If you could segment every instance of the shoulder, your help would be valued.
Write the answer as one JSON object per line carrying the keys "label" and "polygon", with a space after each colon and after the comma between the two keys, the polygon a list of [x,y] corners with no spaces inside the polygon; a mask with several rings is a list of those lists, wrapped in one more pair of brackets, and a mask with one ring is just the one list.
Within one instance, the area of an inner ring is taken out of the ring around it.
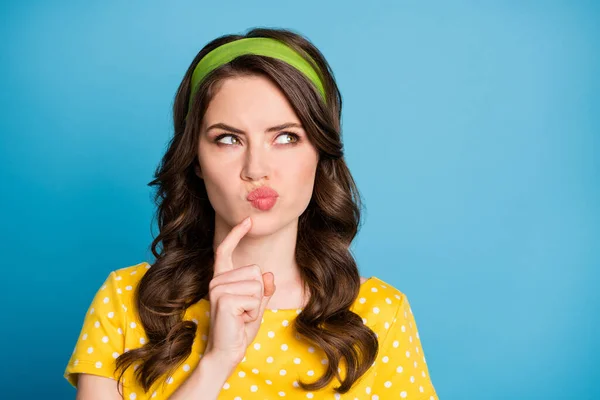
{"label": "shoulder", "polygon": [[137,264],[113,270],[109,273],[100,289],[101,290],[115,291],[119,294],[125,294],[128,292],[132,292],[139,283],[142,277],[151,266],[148,262],[141,262]]}
{"label": "shoulder", "polygon": [[102,285],[97,291],[93,303],[96,308],[105,304],[114,309],[114,313],[123,312],[129,315],[133,310],[133,294],[139,282],[151,265],[145,261],[137,264],[113,270],[108,275]]}
{"label": "shoulder", "polygon": [[119,285],[124,286],[130,285],[134,287],[138,284],[142,277],[151,266],[149,263],[144,261],[137,264],[114,270],[110,273],[109,278],[113,278],[116,283],[117,281]]}
{"label": "shoulder", "polygon": [[394,285],[375,276],[370,276],[361,286],[358,296],[353,305],[352,311],[361,316],[367,325],[373,328],[378,328],[387,329],[392,322],[407,303],[406,295]]}

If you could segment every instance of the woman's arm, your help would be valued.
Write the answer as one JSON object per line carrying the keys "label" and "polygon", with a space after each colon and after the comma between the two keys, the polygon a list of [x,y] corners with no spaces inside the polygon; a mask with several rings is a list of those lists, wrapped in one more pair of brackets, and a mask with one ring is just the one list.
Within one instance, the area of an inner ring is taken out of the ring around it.
{"label": "woman's arm", "polygon": [[117,381],[113,379],[101,376],[84,373],[80,373],[78,376],[76,400],[122,400],[122,396],[118,392]]}
{"label": "woman's arm", "polygon": [[227,367],[227,363],[221,362],[210,354],[206,354],[201,360],[195,370],[191,373],[189,377],[176,391],[168,400],[180,400],[197,399],[216,400],[221,390],[227,379],[233,372],[234,368]]}
{"label": "woman's arm", "polygon": [[[205,355],[201,360],[197,367],[188,378],[176,391],[173,395],[169,397],[169,400],[178,400],[199,399],[216,400],[221,389],[233,370],[230,368],[224,368],[225,363],[218,363],[217,359],[209,355]],[[85,373],[78,374],[77,393],[76,400],[123,400],[122,396],[118,393],[117,383],[114,379]]]}

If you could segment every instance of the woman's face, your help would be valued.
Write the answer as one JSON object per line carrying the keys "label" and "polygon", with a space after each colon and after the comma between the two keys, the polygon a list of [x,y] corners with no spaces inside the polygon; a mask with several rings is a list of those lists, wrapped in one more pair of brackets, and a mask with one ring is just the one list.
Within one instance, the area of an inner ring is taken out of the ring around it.
{"label": "woman's face", "polygon": [[[198,153],[200,168],[196,167],[196,174],[204,180],[209,200],[215,211],[217,223],[224,221],[230,226],[235,225],[248,216],[252,216],[253,224],[250,234],[257,236],[270,234],[297,220],[307,207],[312,195],[318,157],[317,149],[309,142],[307,135],[286,97],[274,83],[262,76],[230,78],[224,81],[210,103],[203,119],[199,140]],[[247,200],[248,194],[254,189],[265,185],[279,193],[274,204],[269,210],[256,208],[263,201],[253,202]],[[270,129],[284,124],[298,124],[282,128]],[[218,127],[213,126],[217,124],[224,124]]]}

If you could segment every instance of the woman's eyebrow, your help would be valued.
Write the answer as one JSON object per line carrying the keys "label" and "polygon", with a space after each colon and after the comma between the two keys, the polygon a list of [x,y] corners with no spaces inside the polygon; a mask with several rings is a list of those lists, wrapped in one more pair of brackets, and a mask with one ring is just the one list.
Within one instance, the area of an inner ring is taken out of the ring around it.
{"label": "woman's eyebrow", "polygon": [[[206,133],[212,129],[218,128],[222,129],[236,133],[245,135],[244,131],[234,127],[228,125],[223,123],[216,123],[207,128]],[[265,132],[266,133],[278,131],[288,128],[293,127],[301,128],[301,130],[303,125],[292,122],[289,122],[279,125],[268,128]]]}

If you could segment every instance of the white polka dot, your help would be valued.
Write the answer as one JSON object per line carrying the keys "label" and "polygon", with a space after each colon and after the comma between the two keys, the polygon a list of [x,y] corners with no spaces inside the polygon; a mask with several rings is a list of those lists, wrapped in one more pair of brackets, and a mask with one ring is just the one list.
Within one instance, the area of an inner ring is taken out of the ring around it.
{"label": "white polka dot", "polygon": [[299,358],[294,358],[294,362],[295,364],[299,364],[301,363],[301,359]]}
{"label": "white polka dot", "polygon": [[367,323],[367,319],[366,318],[362,318],[363,324],[366,325]]}
{"label": "white polka dot", "polygon": [[260,343],[255,343],[253,347],[255,348],[253,349],[260,350],[261,346]]}
{"label": "white polka dot", "polygon": [[268,363],[272,363],[273,361],[273,357],[269,356],[268,358],[267,356],[266,362]]}
{"label": "white polka dot", "polygon": [[131,400],[135,400],[137,396],[136,397],[136,393],[131,393],[129,397],[130,399]]}
{"label": "white polka dot", "polygon": [[391,299],[387,298],[385,300],[387,304],[392,304],[392,303]]}
{"label": "white polka dot", "polygon": [[108,318],[113,318],[114,316],[114,312],[110,311],[112,312],[110,312],[107,314]]}
{"label": "white polka dot", "polygon": [[416,367],[417,369],[418,364],[417,360],[416,362],[415,360],[413,364],[415,369]]}
{"label": "white polka dot", "polygon": [[314,371],[313,370],[309,370],[307,373],[307,375],[312,376],[314,375]]}
{"label": "white polka dot", "polygon": [[273,331],[269,331],[267,335],[268,335],[269,338],[273,338],[275,335],[275,334]]}
{"label": "white polka dot", "polygon": [[285,392],[281,391],[279,393],[278,391],[278,395],[281,397],[284,397],[285,396]]}
{"label": "white polka dot", "polygon": [[406,351],[406,357],[410,357],[410,351]]}
{"label": "white polka dot", "polygon": [[424,388],[421,386],[419,386],[419,390],[422,394],[424,392]]}
{"label": "white polka dot", "polygon": [[389,322],[386,321],[384,325],[384,327],[385,329],[389,329],[390,325]]}
{"label": "white polka dot", "polygon": [[325,365],[328,364],[328,359],[325,359],[325,358],[321,360],[321,364]]}
{"label": "white polka dot", "polygon": [[223,384],[223,389],[225,389],[225,390],[229,389],[230,385],[228,382],[225,382],[224,386]]}
{"label": "white polka dot", "polygon": [[419,334],[420,333],[416,332],[416,336],[418,340],[420,337],[419,338]]}
{"label": "white polka dot", "polygon": [[132,290],[132,286],[130,285],[129,285],[124,288],[128,291],[131,291]]}
{"label": "white polka dot", "polygon": [[144,337],[141,337],[139,340],[140,344],[142,344],[142,345],[146,343],[144,342],[146,342]]}
{"label": "white polka dot", "polygon": [[157,396],[157,393],[158,392],[154,391],[151,397],[154,398]]}
{"label": "white polka dot", "polygon": [[250,388],[251,392],[256,392],[258,390],[258,386],[256,385],[252,385]]}
{"label": "white polka dot", "polygon": [[76,365],[78,365],[79,361],[78,359],[75,359],[73,364]]}
{"label": "white polka dot", "polygon": [[413,383],[415,382],[415,380],[414,376],[411,376],[410,378],[410,382]]}
{"label": "white polka dot", "polygon": [[187,372],[190,370],[190,366],[188,364],[184,364],[183,369],[186,373]]}
{"label": "white polka dot", "polygon": [[286,375],[287,371],[285,369],[281,369],[279,373],[283,376]]}
{"label": "white polka dot", "polygon": [[392,382],[390,381],[386,381],[384,384],[385,387],[388,388],[392,386]]}
{"label": "white polka dot", "polygon": [[98,321],[96,321],[94,325],[97,329],[98,328],[100,327],[100,322]]}
{"label": "white polka dot", "polygon": [[403,372],[403,368],[402,366],[398,366],[396,369],[396,372],[399,373]]}
{"label": "white polka dot", "polygon": [[374,292],[378,292],[378,289],[374,287],[370,289],[372,290],[370,291]]}
{"label": "white polka dot", "polygon": [[244,371],[239,371],[238,376],[243,378],[246,375]]}
{"label": "white polka dot", "polygon": [[99,361],[95,363],[96,368],[101,368],[102,366],[102,362]]}
{"label": "white polka dot", "polygon": [[133,275],[137,273],[137,271],[135,270],[131,272],[130,275]]}
{"label": "white polka dot", "polygon": [[395,298],[399,300],[400,299],[400,295],[396,294],[395,297]]}
{"label": "white polka dot", "polygon": [[359,299],[359,303],[364,304],[366,302],[366,298],[362,297]]}
{"label": "white polka dot", "polygon": [[90,315],[93,314],[95,309],[93,308],[91,308],[90,311],[89,315],[90,313]]}
{"label": "white polka dot", "polygon": [[121,276],[116,276],[115,280],[119,281],[123,278]]}
{"label": "white polka dot", "polygon": [[293,381],[293,386],[297,388],[299,387],[299,385],[298,381]]}
{"label": "white polka dot", "polygon": [[422,371],[422,377],[424,377],[425,379],[426,375],[425,371]]}
{"label": "white polka dot", "polygon": [[104,290],[106,287],[106,285],[103,285],[101,288],[101,290]]}
{"label": "white polka dot", "polygon": [[168,385],[169,384],[172,384],[174,380],[173,377],[169,377],[167,380]]}
{"label": "white polka dot", "polygon": [[194,318],[194,319],[191,320],[194,322],[197,326],[198,324],[198,320]]}
{"label": "white polka dot", "polygon": [[286,344],[282,344],[281,346],[281,350],[286,351],[288,349],[288,345]]}
{"label": "white polka dot", "polygon": [[308,352],[310,353],[314,353],[315,352],[315,348],[311,346],[311,347],[308,348]]}
{"label": "white polka dot", "polygon": [[307,399],[308,398],[312,398],[314,397],[313,393],[310,392],[306,394]]}
{"label": "white polka dot", "polygon": [[103,300],[104,304],[106,304],[110,301],[109,297],[105,297]]}
{"label": "white polka dot", "polygon": [[112,355],[112,357],[116,359],[117,358],[119,357],[119,353],[117,352],[113,352]]}
{"label": "white polka dot", "polygon": [[130,325],[130,326],[132,329],[136,327],[137,326],[135,322],[131,322]]}
{"label": "white polka dot", "polygon": [[404,325],[401,326],[401,331],[404,332],[406,331],[406,329]]}
{"label": "white polka dot", "polygon": [[104,343],[108,343],[109,340],[108,336],[104,336],[102,339],[103,344]]}
{"label": "white polka dot", "polygon": [[399,341],[395,340],[392,345],[393,345],[394,348],[397,348],[399,345]]}
{"label": "white polka dot", "polygon": [[389,357],[388,356],[384,356],[382,359],[382,360],[383,363],[387,363],[389,361]]}
{"label": "white polka dot", "polygon": [[410,337],[409,335],[409,342],[413,343],[412,342],[413,340],[411,335]]}
{"label": "white polka dot", "polygon": [[123,332],[121,328],[119,327],[117,330],[119,334],[123,334]]}
{"label": "white polka dot", "polygon": [[122,303],[122,307],[124,311],[127,311],[127,307],[123,304]]}
{"label": "white polka dot", "polygon": [[89,347],[87,350],[87,353],[90,354],[94,351],[93,347]]}
{"label": "white polka dot", "polygon": [[342,397],[341,396],[339,393],[335,393],[334,396],[335,399],[338,400]]}
{"label": "white polka dot", "polygon": [[287,327],[289,325],[289,321],[287,320],[283,320],[282,323],[282,325]]}
{"label": "white polka dot", "polygon": [[267,383],[265,384],[272,385],[272,381],[267,379],[265,382]]}
{"label": "white polka dot", "polygon": [[365,388],[367,394],[370,394],[371,392],[371,387],[367,386],[366,389]]}
{"label": "white polka dot", "polygon": [[238,396],[237,396],[233,399],[236,400],[242,400],[242,398]]}
{"label": "white polka dot", "polygon": [[400,397],[402,398],[406,398],[407,396],[407,395],[406,391],[402,391],[401,393],[400,391]]}
{"label": "white polka dot", "polygon": [[84,335],[83,333],[82,340],[86,340],[88,336],[86,332]]}
{"label": "white polka dot", "polygon": [[378,307],[374,307],[373,310],[374,313],[377,314],[381,311],[380,310]]}

